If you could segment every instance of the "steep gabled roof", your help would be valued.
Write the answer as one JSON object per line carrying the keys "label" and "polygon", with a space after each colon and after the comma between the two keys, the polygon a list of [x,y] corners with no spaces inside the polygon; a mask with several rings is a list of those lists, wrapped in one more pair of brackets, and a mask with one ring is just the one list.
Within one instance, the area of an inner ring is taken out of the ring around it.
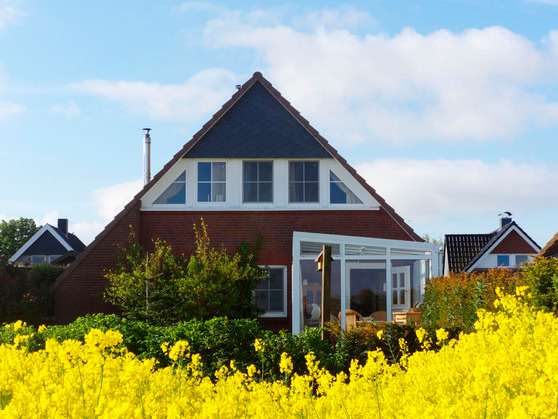
{"label": "steep gabled roof", "polygon": [[331,155],[302,124],[298,122],[286,108],[258,81],[251,86],[220,119],[216,124],[203,135],[203,141],[197,141],[186,154],[184,158],[331,158]]}
{"label": "steep gabled roof", "polygon": [[513,230],[520,232],[529,243],[529,245],[535,248],[540,248],[536,242],[520,227],[513,220],[499,229],[487,234],[453,234],[445,236],[445,255],[448,259],[449,272],[469,272],[474,269],[477,262],[485,255],[489,253]]}
{"label": "steep gabled roof", "polygon": [[497,233],[493,232],[488,234],[453,234],[445,235],[445,239],[444,243],[445,249],[444,253],[448,263],[449,271],[454,272],[462,272],[472,259],[481,252],[494,236]]}
{"label": "steep gabled roof", "polygon": [[558,231],[540,251],[537,256],[547,257],[558,256]]}
{"label": "steep gabled roof", "polygon": [[65,233],[60,229],[49,224],[46,224],[38,231],[9,259],[9,263],[13,263],[38,241],[44,234],[49,234],[67,251],[75,251],[80,252],[84,250],[85,246],[78,237],[71,233]]}
{"label": "steep gabled roof", "polygon": [[[234,108],[238,102],[254,88],[261,93],[261,87],[265,88],[271,97],[287,111],[284,116],[289,114],[304,130],[304,138],[308,138],[307,133],[328,152],[328,157],[334,157],[374,198],[379,204],[408,235],[414,241],[423,241],[405,221],[386,202],[347,162],[319,133],[263,76],[260,72],[255,72],[252,77],[237,90],[233,95],[222,107],[173,157],[153,178],[124,208],[105,228],[66,271],[61,275],[53,286],[55,288],[68,277],[82,259],[96,246],[141,199],[181,158],[190,158],[199,152],[198,156],[207,155],[208,151],[201,145],[197,145],[201,139],[206,137],[210,139],[214,135],[211,131],[221,120],[226,121],[227,113],[234,112]],[[308,148],[312,153],[316,153],[316,148],[312,146]],[[291,127],[301,133],[299,128]],[[246,120],[246,125],[251,121]]]}

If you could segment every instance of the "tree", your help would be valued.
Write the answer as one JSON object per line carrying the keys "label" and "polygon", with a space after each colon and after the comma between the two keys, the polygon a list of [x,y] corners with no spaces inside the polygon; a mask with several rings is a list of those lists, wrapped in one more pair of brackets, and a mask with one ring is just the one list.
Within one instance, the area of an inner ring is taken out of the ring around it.
{"label": "tree", "polygon": [[443,245],[444,243],[443,239],[441,237],[437,239],[429,237],[431,236],[427,234],[423,234],[422,238],[426,243],[430,243]]}
{"label": "tree", "polygon": [[196,250],[187,260],[184,255],[174,256],[170,246],[158,239],[153,242],[155,249],[151,252],[145,251],[142,246],[136,243],[135,237],[131,234],[129,246],[120,250],[120,260],[117,270],[109,271],[106,276],[109,282],[105,291],[105,300],[119,307],[124,315],[130,319],[146,321],[152,324],[167,325],[196,318],[201,320],[224,316],[235,318],[253,317],[259,312],[254,303],[253,291],[262,274],[259,268],[253,264],[254,257],[246,251],[247,247],[243,247],[244,251],[230,254],[223,248],[218,250],[211,247],[206,226],[202,219],[200,229],[194,225]]}
{"label": "tree", "polygon": [[12,219],[7,222],[3,219],[0,223],[0,261],[5,262],[19,250],[40,228],[33,219],[20,217],[19,220]]}

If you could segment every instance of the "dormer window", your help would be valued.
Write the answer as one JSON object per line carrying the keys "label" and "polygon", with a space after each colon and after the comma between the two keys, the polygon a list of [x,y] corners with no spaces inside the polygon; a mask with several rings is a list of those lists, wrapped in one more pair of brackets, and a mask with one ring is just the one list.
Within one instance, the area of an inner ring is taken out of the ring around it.
{"label": "dormer window", "polygon": [[171,204],[185,204],[186,200],[186,173],[184,170],[169,187],[153,202],[154,205]]}
{"label": "dormer window", "polygon": [[330,204],[362,204],[362,202],[341,180],[330,170]]}
{"label": "dormer window", "polygon": [[273,161],[245,161],[243,164],[243,200],[245,203],[264,202],[273,202]]}
{"label": "dormer window", "polygon": [[505,267],[509,267],[510,265],[510,260],[509,255],[497,255],[497,266]]}
{"label": "dormer window", "polygon": [[198,202],[226,202],[226,162],[198,162]]}
{"label": "dormer window", "polygon": [[289,203],[315,203],[319,202],[319,161],[291,161],[289,164]]}

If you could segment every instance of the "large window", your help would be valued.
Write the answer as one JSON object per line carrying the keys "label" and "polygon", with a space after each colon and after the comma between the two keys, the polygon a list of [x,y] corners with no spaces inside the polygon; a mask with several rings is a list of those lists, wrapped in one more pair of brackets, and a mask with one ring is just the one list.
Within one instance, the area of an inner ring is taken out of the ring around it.
{"label": "large window", "polygon": [[319,165],[318,161],[293,161],[289,163],[289,202],[294,203],[300,203],[319,202]]}
{"label": "large window", "polygon": [[198,162],[198,202],[226,202],[226,162]]}
{"label": "large window", "polygon": [[156,205],[165,204],[185,204],[186,200],[186,174],[184,170],[169,187],[152,203]]}
{"label": "large window", "polygon": [[243,169],[243,202],[273,202],[273,163],[270,161],[250,161],[248,162],[244,162]]}
{"label": "large window", "polygon": [[330,172],[330,204],[361,204],[362,202],[332,171],[331,171]]}
{"label": "large window", "polygon": [[258,283],[255,290],[256,304],[258,308],[264,311],[263,316],[273,317],[274,316],[286,316],[286,267],[267,267],[262,270],[267,273],[267,276]]}
{"label": "large window", "polygon": [[509,255],[497,255],[497,266],[509,267],[510,265]]}

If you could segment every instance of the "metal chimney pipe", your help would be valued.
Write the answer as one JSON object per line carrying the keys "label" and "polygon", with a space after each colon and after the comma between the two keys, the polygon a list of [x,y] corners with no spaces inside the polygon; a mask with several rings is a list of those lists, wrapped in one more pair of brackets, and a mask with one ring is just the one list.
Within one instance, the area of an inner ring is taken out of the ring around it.
{"label": "metal chimney pipe", "polygon": [[151,140],[149,132],[150,132],[151,128],[144,128],[143,130],[145,131],[143,147],[144,171],[143,175],[144,177],[144,185],[150,182],[151,178],[150,165],[150,150]]}

